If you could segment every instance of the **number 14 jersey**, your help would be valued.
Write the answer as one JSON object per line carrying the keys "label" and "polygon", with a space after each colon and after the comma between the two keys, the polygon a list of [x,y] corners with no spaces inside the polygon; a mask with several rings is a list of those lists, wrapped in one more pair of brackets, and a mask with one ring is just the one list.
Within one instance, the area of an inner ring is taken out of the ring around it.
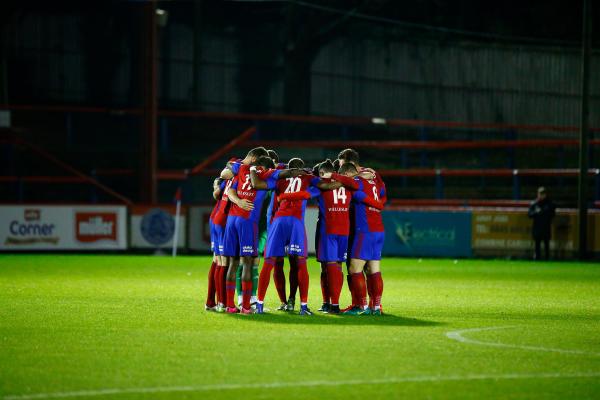
{"label": "number 14 jersey", "polygon": [[320,213],[320,224],[324,225],[326,235],[338,235],[349,236],[350,224],[349,209],[353,192],[343,186],[337,189],[322,191],[317,198]]}

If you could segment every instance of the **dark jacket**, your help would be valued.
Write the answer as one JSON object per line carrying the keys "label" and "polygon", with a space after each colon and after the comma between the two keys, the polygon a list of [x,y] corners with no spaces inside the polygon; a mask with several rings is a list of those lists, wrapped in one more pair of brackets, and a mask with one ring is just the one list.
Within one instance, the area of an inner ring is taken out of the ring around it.
{"label": "dark jacket", "polygon": [[551,224],[552,220],[555,215],[555,206],[550,199],[546,197],[546,198],[540,201],[536,200],[531,203],[528,213],[529,218],[533,218],[533,224],[532,233],[533,237],[543,239],[548,238],[549,240],[551,233]]}

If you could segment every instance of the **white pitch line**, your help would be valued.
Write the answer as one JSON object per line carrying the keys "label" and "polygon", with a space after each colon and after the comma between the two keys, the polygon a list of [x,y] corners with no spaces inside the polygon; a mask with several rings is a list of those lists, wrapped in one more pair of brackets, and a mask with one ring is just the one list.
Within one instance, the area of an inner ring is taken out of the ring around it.
{"label": "white pitch line", "polygon": [[462,381],[497,380],[538,379],[559,379],[592,378],[600,377],[600,372],[590,372],[586,373],[546,373],[520,374],[516,373],[510,374],[494,374],[431,376],[396,377],[368,380],[334,381],[307,381],[260,383],[236,384],[218,384],[183,386],[145,387],[135,388],[112,388],[93,390],[85,390],[66,392],[42,393],[11,395],[4,396],[2,400],[25,400],[48,399],[60,399],[76,397],[90,397],[108,395],[137,394],[214,391],[244,389],[267,389],[295,387],[310,387],[356,385],[373,384],[387,384],[419,382]]}
{"label": "white pitch line", "polygon": [[518,345],[495,342],[484,341],[468,338],[463,336],[464,333],[473,332],[477,332],[516,328],[516,326],[503,326],[501,327],[489,327],[468,329],[446,332],[446,336],[450,339],[465,343],[485,346],[505,348],[513,348],[525,350],[536,351],[552,352],[566,354],[578,354],[596,356],[600,356],[600,353],[578,350],[562,349],[536,346]]}

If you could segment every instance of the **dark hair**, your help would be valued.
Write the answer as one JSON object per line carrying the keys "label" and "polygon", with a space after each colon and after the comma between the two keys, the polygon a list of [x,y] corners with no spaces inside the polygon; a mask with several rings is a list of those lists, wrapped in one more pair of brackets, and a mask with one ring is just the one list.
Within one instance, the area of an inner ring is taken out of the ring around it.
{"label": "dark hair", "polygon": [[260,157],[264,156],[268,156],[268,154],[267,150],[263,147],[257,147],[252,149],[247,153],[247,157],[256,157],[257,159]]}
{"label": "dark hair", "polygon": [[340,166],[340,161],[341,160],[337,159],[333,161],[333,166],[335,171],[339,170]]}
{"label": "dark hair", "polygon": [[349,162],[345,163],[339,168],[339,173],[342,174],[349,172],[357,173],[358,171],[355,165]]}
{"label": "dark hair", "polygon": [[328,159],[324,161],[319,165],[319,171],[330,172],[334,172],[334,166],[331,160],[329,159]]}
{"label": "dark hair", "polygon": [[359,163],[359,155],[357,151],[353,149],[348,148],[341,151],[338,156],[338,159],[343,160],[346,162],[355,163]]}
{"label": "dark hair", "polygon": [[304,166],[305,165],[303,160],[299,158],[293,158],[289,160],[288,164],[288,168],[303,168]]}
{"label": "dark hair", "polygon": [[273,159],[275,163],[278,163],[279,161],[279,157],[276,151],[271,149],[269,149],[268,151],[267,149],[268,155],[269,157]]}
{"label": "dark hair", "polygon": [[261,166],[267,168],[273,168],[276,166],[275,165],[272,159],[268,156],[262,156],[260,157],[259,157],[256,163],[257,166]]}
{"label": "dark hair", "polygon": [[313,165],[312,172],[312,174],[316,176],[320,175],[319,174],[319,170],[321,163],[317,163],[314,167]]}

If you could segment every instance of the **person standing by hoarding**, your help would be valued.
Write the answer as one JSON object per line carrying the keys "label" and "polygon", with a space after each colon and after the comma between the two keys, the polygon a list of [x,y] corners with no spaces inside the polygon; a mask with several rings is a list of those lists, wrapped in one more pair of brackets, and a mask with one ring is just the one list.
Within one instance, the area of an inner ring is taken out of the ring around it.
{"label": "person standing by hoarding", "polygon": [[551,236],[551,228],[552,220],[555,215],[555,206],[552,201],[548,198],[544,187],[538,187],[537,197],[530,205],[528,213],[529,218],[533,219],[532,234],[535,244],[535,249],[534,260],[541,260],[541,242],[544,241],[545,259],[549,260],[549,243]]}

